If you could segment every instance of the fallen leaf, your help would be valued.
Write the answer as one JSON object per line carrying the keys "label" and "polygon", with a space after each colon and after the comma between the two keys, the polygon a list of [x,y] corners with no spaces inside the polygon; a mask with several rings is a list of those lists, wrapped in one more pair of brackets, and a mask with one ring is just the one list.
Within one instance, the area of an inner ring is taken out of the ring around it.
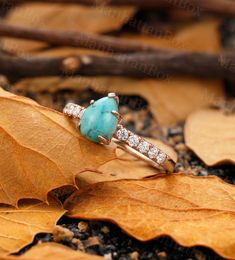
{"label": "fallen leaf", "polygon": [[[46,28],[50,29],[71,30],[84,32],[101,33],[117,30],[127,21],[133,16],[136,11],[136,7],[121,7],[99,6],[92,7],[73,4],[28,3],[12,9],[6,18],[6,22],[13,25],[27,26],[46,29]],[[30,41],[14,39],[3,39],[2,44],[4,49],[11,52],[24,54],[26,52],[33,51],[46,46],[46,44],[34,41]]]}
{"label": "fallen leaf", "polygon": [[[75,185],[75,177],[87,171],[92,172],[93,183],[99,181],[102,170],[109,176],[115,174],[113,166],[119,168],[120,162],[125,159],[119,157],[116,153],[116,145],[104,146],[93,143],[82,137],[72,121],[60,113],[45,107],[39,105],[30,99],[17,96],[0,89],[0,109],[1,113],[0,122],[0,185],[0,203],[10,204],[16,206],[19,199],[26,198],[33,198],[46,201],[48,192],[57,188],[68,185]],[[138,169],[138,164],[130,157],[127,165],[138,170],[134,176],[137,179],[157,174],[157,170],[147,167],[145,163],[141,163],[142,169]],[[115,178],[133,178],[125,171],[121,174]]]}
{"label": "fallen leaf", "polygon": [[194,112],[187,118],[184,132],[185,134],[186,145],[198,155],[207,165],[211,166],[220,163],[235,163],[235,115],[225,115],[223,111],[212,109],[205,109]]}
{"label": "fallen leaf", "polygon": [[[221,48],[220,39],[220,34],[218,33],[218,29],[221,22],[217,19],[210,19],[202,19],[198,21],[191,23],[185,23],[176,30],[174,34],[165,36],[160,34],[160,35],[156,34],[156,35],[152,34],[148,35],[142,35],[124,34],[123,37],[125,39],[136,40],[134,41],[138,42],[161,48],[168,49],[174,49],[187,51],[202,51],[210,53],[216,53]],[[199,36],[203,36],[203,42]]]}
{"label": "fallen leaf", "polygon": [[1,228],[0,233],[0,255],[5,255],[10,253],[14,253],[32,242],[35,234],[44,232],[51,233],[55,225],[58,220],[65,212],[61,204],[56,199],[50,198],[49,201],[49,205],[41,202],[37,202],[30,200],[25,200],[20,203],[19,208],[14,208],[10,206],[0,206],[0,224]]}
{"label": "fallen leaf", "polygon": [[[150,108],[154,116],[162,126],[169,126],[176,125],[179,121],[183,121],[191,112],[203,107],[207,107],[212,104],[218,99],[224,100],[224,88],[222,82],[218,80],[213,80],[188,77],[174,77],[170,76],[165,80],[143,79],[137,79],[118,77],[72,77],[68,78],[50,77],[35,79],[24,79],[15,84],[15,90],[47,91],[53,93],[60,89],[70,89],[81,90],[90,87],[99,92],[115,92],[126,95],[138,95],[143,97],[149,102]],[[133,39],[141,41],[142,43],[151,44],[158,47],[171,48],[196,51],[217,52],[220,50],[220,42],[218,28],[218,21],[214,20],[206,20],[195,24],[191,24],[179,30],[173,38],[166,39],[159,37],[150,37],[132,36]],[[49,56],[55,56],[56,50],[45,53]],[[71,55],[70,49],[64,49],[63,55],[67,52]],[[60,55],[63,49],[59,48],[57,53]],[[45,56],[42,51],[40,55]],[[203,41],[200,40],[203,35]]]}
{"label": "fallen leaf", "polygon": [[70,210],[67,215],[72,218],[80,218],[92,220],[101,220],[110,221],[118,225],[126,232],[130,235],[141,241],[147,241],[163,235],[168,235],[181,245],[189,247],[194,246],[205,246],[212,249],[222,256],[231,259],[235,259],[235,194],[235,190],[233,186],[225,183],[216,177],[201,177],[187,176],[182,174],[163,176],[151,180],[133,181],[135,180],[108,182],[95,184],[74,194],[66,201],[65,207]]}
{"label": "fallen leaf", "polygon": [[[157,171],[156,169],[147,166],[145,162],[134,157],[128,153],[120,149],[116,149],[117,159],[106,163],[97,168],[96,172],[92,171],[86,171],[82,172],[77,176],[76,180],[79,187],[83,187],[88,185],[100,182],[127,179],[139,179],[156,175]],[[171,157],[173,161],[177,162],[178,156],[174,149],[161,141],[150,138],[145,138],[150,142],[155,145],[162,150]]]}
{"label": "fallen leaf", "polygon": [[[43,91],[47,91],[52,94],[61,89],[73,89],[77,91],[83,90],[89,87],[99,92],[105,93],[108,92],[114,92],[125,95],[138,95],[146,99],[155,118],[157,118],[161,126],[172,126],[183,120],[193,111],[214,104],[214,100],[224,100],[224,89],[222,83],[216,80],[210,80],[195,78],[177,78],[175,77],[168,81],[148,79],[136,79],[117,77],[74,77],[67,79],[61,79],[57,77],[44,77],[46,78],[34,79],[26,79],[18,82],[14,85],[15,90],[28,91],[34,91],[38,92]],[[188,91],[190,87],[190,92]]]}
{"label": "fallen leaf", "polygon": [[48,192],[55,188],[67,185],[73,185],[75,175],[85,169],[91,169],[110,161],[116,157],[114,150],[90,142],[81,136],[73,123],[60,113],[41,106],[26,98],[14,96],[7,92],[0,90],[0,109],[1,113],[0,122],[0,169],[1,173],[0,178],[1,185],[0,190],[0,203],[15,205],[20,198],[35,198],[46,201]]}
{"label": "fallen leaf", "polygon": [[70,260],[100,260],[105,259],[103,257],[87,254],[77,250],[77,251],[71,249],[65,246],[51,242],[47,243],[44,243],[38,244],[27,251],[27,252],[20,256],[12,256],[0,257],[1,260],[16,260],[14,259],[26,260],[30,259],[31,260],[37,260],[41,259],[54,260],[54,259],[61,260],[65,260],[63,259]]}

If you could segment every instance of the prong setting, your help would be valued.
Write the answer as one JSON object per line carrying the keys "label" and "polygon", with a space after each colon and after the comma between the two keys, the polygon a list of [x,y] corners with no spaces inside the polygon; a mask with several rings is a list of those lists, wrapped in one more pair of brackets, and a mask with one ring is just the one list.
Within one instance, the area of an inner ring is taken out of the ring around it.
{"label": "prong setting", "polygon": [[105,145],[109,145],[111,141],[107,139],[102,136],[97,137],[99,138],[100,143]]}
{"label": "prong setting", "polygon": [[108,93],[108,97],[111,98],[117,97],[116,96],[116,94],[114,93]]}
{"label": "prong setting", "polygon": [[95,100],[91,100],[90,102],[90,106],[91,105],[95,103]]}
{"label": "prong setting", "polygon": [[[82,107],[78,105],[71,103],[67,104],[63,110],[64,114],[72,118],[76,119],[80,119],[76,124],[76,126],[81,132],[83,136],[92,141],[105,145],[109,145],[112,139],[121,147],[125,150],[133,154],[137,157],[145,161],[154,167],[167,172],[174,172],[175,162],[163,151],[143,138],[133,133],[121,125],[120,122],[122,118],[118,111],[118,98],[115,93],[110,93],[108,97],[104,98],[103,102],[108,102],[109,104],[106,108],[106,115],[109,116],[109,121],[113,121],[112,125],[106,125],[105,128],[98,131],[96,130],[96,126],[82,129],[87,123],[88,114],[92,117],[92,111],[89,111],[89,113],[84,113],[88,110],[96,110],[98,105],[102,105],[98,99],[97,106],[91,106],[87,108]],[[95,101],[91,99],[90,104],[92,105]],[[107,100],[111,98],[115,99],[116,103],[112,100]],[[113,130],[107,131],[106,130],[112,127]],[[111,112],[116,118],[110,116]],[[89,129],[93,130],[91,131],[89,131],[89,135],[87,134]],[[100,116],[95,116],[99,120]],[[92,136],[90,134],[93,131]]]}
{"label": "prong setting", "polygon": [[120,123],[122,121],[122,117],[120,113],[116,111],[112,111],[112,114],[118,119],[118,123]]}
{"label": "prong setting", "polygon": [[110,98],[114,98],[119,106],[119,97],[114,93],[109,93],[108,96]]}

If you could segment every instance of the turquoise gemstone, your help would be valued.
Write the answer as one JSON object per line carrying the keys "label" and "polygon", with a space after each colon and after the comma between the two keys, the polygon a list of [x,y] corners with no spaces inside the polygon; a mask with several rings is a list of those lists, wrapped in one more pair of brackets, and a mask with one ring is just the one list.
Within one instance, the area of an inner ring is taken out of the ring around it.
{"label": "turquoise gemstone", "polygon": [[105,97],[95,102],[87,108],[85,110],[81,118],[80,125],[80,130],[83,136],[92,141],[95,142],[99,143],[99,136],[101,136],[109,140],[111,139],[116,130],[117,124],[118,124],[118,120],[115,115],[112,114],[112,111],[117,111],[118,113],[118,105],[115,99],[109,97]]}

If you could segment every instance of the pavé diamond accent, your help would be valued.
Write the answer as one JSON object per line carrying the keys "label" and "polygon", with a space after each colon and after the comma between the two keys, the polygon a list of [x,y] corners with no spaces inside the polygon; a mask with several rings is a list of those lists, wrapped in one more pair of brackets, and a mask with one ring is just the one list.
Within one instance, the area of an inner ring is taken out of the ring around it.
{"label": "pav\u00e9 diamond accent", "polygon": [[155,159],[157,157],[159,150],[155,147],[153,147],[149,150],[148,155],[150,159]]}
{"label": "pav\u00e9 diamond accent", "polygon": [[70,117],[73,113],[73,111],[75,107],[76,106],[70,103],[66,105],[65,111],[66,115],[67,113]]}
{"label": "pav\u00e9 diamond accent", "polygon": [[117,138],[121,141],[126,141],[128,139],[129,133],[127,129],[123,128],[122,128],[118,130],[117,133]]}
{"label": "pav\u00e9 diamond accent", "polygon": [[130,146],[133,147],[137,147],[140,141],[140,138],[136,135],[131,135],[128,140],[129,141],[127,141]]}
{"label": "pav\u00e9 diamond accent", "polygon": [[[72,118],[81,119],[75,121],[82,134],[92,141],[99,143],[106,144],[106,139],[108,143],[114,136],[114,141],[123,149],[137,157],[139,159],[141,159],[148,163],[155,168],[159,168],[163,169],[167,172],[173,172],[175,167],[174,161],[164,152],[154,145],[150,143],[143,138],[133,133],[121,125],[119,120],[118,105],[118,97],[114,94],[110,93],[107,97],[90,104],[91,105],[87,108],[72,103],[68,103],[65,107],[63,111],[66,115]],[[100,102],[104,104],[106,109],[107,107],[109,118],[103,121],[108,122],[108,126],[100,122],[100,115],[103,110],[99,108],[98,110],[96,104]],[[113,108],[108,105],[106,107],[106,103],[112,103],[111,105],[114,106],[113,99],[115,99],[115,107]],[[102,135],[96,131],[102,129]],[[110,124],[110,119],[116,121]],[[90,123],[93,119],[94,122]],[[99,140],[105,140],[102,142]],[[106,131],[107,129],[111,131]],[[134,149],[129,149],[132,147]]]}
{"label": "pav\u00e9 diamond accent", "polygon": [[157,163],[160,164],[164,163],[164,162],[166,159],[166,154],[163,152],[161,150],[157,156]]}
{"label": "pav\u00e9 diamond accent", "polygon": [[68,103],[65,107],[63,111],[63,113],[64,113],[69,116],[72,117],[76,118],[80,118],[82,114],[83,111],[84,113],[84,109],[81,107],[77,105],[70,103]]}
{"label": "pav\u00e9 diamond accent", "polygon": [[146,141],[143,141],[139,144],[138,149],[141,153],[145,153],[148,152],[149,148],[150,148],[150,144]]}
{"label": "pav\u00e9 diamond accent", "polygon": [[79,107],[75,107],[73,111],[73,116],[75,117],[79,117],[81,110],[81,108]]}

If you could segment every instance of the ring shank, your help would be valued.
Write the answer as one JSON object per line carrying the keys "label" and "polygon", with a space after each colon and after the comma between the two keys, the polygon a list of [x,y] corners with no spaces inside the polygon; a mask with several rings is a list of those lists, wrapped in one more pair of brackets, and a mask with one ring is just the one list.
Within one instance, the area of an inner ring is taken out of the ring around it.
{"label": "ring shank", "polygon": [[130,153],[136,157],[141,159],[145,161],[147,163],[156,168],[158,168],[161,166],[144,155],[140,153],[131,147],[124,143],[120,141],[115,138],[111,139],[119,146],[124,150]]}
{"label": "ring shank", "polygon": [[140,159],[144,161],[151,166],[167,173],[170,173],[174,172],[175,167],[175,163],[167,154],[166,158],[164,162],[160,164],[146,156],[146,155],[141,153],[127,144],[127,143],[121,141],[114,137],[112,140],[122,149],[125,151],[126,151],[134,156],[138,159]]}

